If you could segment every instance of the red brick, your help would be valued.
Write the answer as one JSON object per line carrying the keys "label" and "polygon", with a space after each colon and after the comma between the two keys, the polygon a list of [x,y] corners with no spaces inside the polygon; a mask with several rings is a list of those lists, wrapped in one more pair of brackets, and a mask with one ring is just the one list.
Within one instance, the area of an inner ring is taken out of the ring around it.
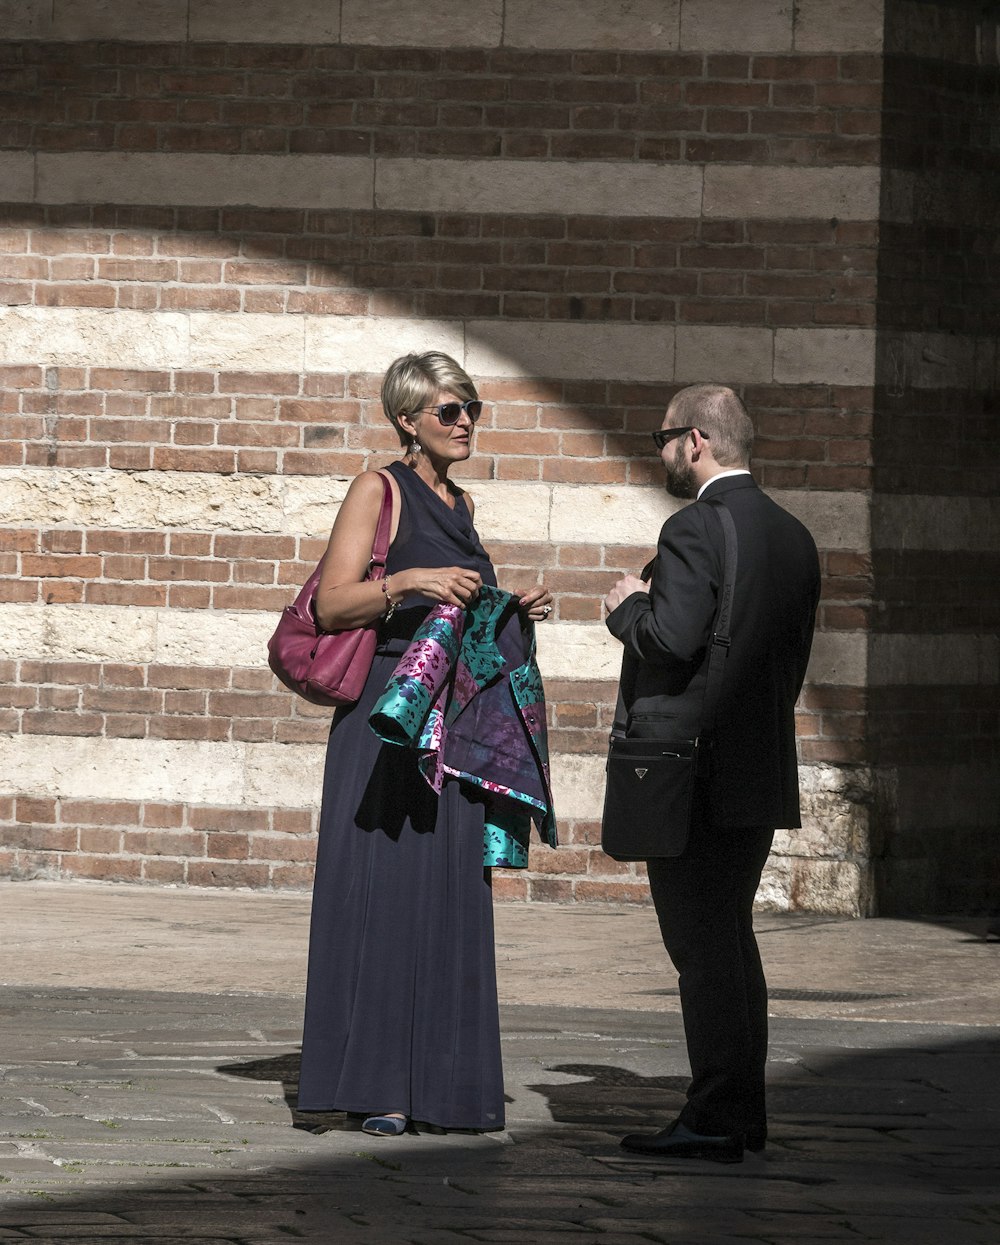
{"label": "red brick", "polygon": [[77,847],[77,830],[72,827],[54,827],[38,825],[11,826],[4,830],[4,845],[9,848],[69,852],[74,852]]}
{"label": "red brick", "polygon": [[267,864],[210,860],[206,861],[189,861],[187,868],[187,880],[190,885],[210,887],[248,887],[259,889],[268,884],[268,868]]}
{"label": "red brick", "polygon": [[[255,834],[250,837],[249,854],[251,858],[257,860],[299,862],[311,863],[315,860],[316,850],[316,839],[297,836],[288,837],[274,834]],[[209,841],[214,844],[218,836],[213,835]]]}
{"label": "red brick", "polygon": [[580,902],[600,902],[646,904],[651,903],[648,887],[645,883],[618,881],[581,879],[575,883],[575,897]]}
{"label": "red brick", "polygon": [[230,728],[229,720],[222,719],[178,717],[158,717],[150,720],[149,727],[149,737],[167,739],[212,740],[218,741],[228,739]]}
{"label": "red brick", "polygon": [[176,828],[182,825],[184,820],[184,806],[147,803],[143,806],[142,817],[142,824],[149,827],[166,828]]}
{"label": "red brick", "polygon": [[20,822],[55,824],[56,820],[56,802],[52,799],[33,799],[28,796],[17,796],[14,808],[14,818]]}
{"label": "red brick", "polygon": [[501,902],[509,901],[522,902],[528,899],[528,880],[522,871],[492,869],[492,892],[495,900]]}
{"label": "red brick", "polygon": [[275,808],[272,815],[273,827],[275,831],[287,834],[306,835],[315,831],[316,815],[312,810],[282,809]]}
{"label": "red brick", "polygon": [[28,577],[66,577],[95,578],[101,574],[101,560],[95,557],[66,555],[62,556],[54,556],[23,554],[22,559],[22,574]]}
{"label": "red brick", "polygon": [[126,832],[124,849],[126,853],[146,856],[178,856],[186,858],[206,856],[206,835],[190,831],[172,831],[164,829],[160,830]]}
{"label": "red brick", "polygon": [[185,862],[162,859],[142,860],[142,876],[143,880],[163,885],[180,885],[185,881],[186,867]]}
{"label": "red brick", "polygon": [[89,736],[100,736],[103,724],[101,715],[67,712],[35,710],[37,711],[25,711],[22,720],[22,730],[26,734]]}
{"label": "red brick", "polygon": [[574,884],[571,880],[548,877],[533,877],[528,878],[529,890],[529,899],[533,901],[556,902],[567,903],[573,900],[573,892]]}
{"label": "red brick", "polygon": [[79,850],[83,852],[106,855],[118,855],[121,850],[122,832],[113,829],[83,828],[78,832],[78,840]]}
{"label": "red brick", "polygon": [[141,876],[142,862],[136,859],[128,859],[107,855],[87,855],[77,853],[63,856],[61,862],[63,871],[68,875],[110,881],[135,881]]}
{"label": "red brick", "polygon": [[61,820],[65,823],[100,826],[117,825],[136,825],[139,818],[139,806],[129,802],[101,802],[62,800],[61,805]]}

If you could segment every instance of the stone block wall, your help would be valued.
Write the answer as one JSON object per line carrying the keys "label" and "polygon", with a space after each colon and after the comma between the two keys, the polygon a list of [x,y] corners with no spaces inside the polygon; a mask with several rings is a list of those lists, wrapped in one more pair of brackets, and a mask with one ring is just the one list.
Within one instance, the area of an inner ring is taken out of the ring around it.
{"label": "stone block wall", "polygon": [[404,4],[160,0],[156,5],[46,2],[0,5],[0,419],[0,672],[0,869],[14,876],[75,876],[196,885],[307,886],[310,876],[326,716],[274,685],[262,656],[276,614],[317,558],[350,477],[398,452],[376,399],[381,370],[403,350],[442,347],[464,362],[491,403],[463,478],[476,497],[478,525],[506,587],[544,579],[557,595],[556,614],[538,633],[549,699],[562,849],[533,849],[529,873],[497,873],[500,897],[645,901],[641,867],[614,864],[596,849],[603,763],[620,653],[601,622],[600,598],[615,577],[645,561],[669,509],[649,435],[679,385],[709,378],[734,384],[757,419],[756,477],[814,530],[825,571],[820,630],[798,721],[807,826],[779,836],[761,900],[772,907],[862,913],[874,907],[872,844],[883,784],[871,763],[869,671],[880,637],[871,540],[879,344],[880,217],[884,217],[882,1],[676,0]]}

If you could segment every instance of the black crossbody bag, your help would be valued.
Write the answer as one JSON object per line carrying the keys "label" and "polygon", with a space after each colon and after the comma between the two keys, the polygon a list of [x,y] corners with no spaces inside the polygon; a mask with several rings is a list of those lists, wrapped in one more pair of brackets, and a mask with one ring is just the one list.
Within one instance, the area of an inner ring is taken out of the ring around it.
{"label": "black crossbody bag", "polygon": [[617,706],[609,744],[606,787],[602,824],[602,850],[617,861],[634,861],[677,856],[684,850],[690,833],[696,777],[706,772],[730,638],[731,619],[738,555],[738,542],[732,517],[723,503],[710,501],[722,521],[725,544],[723,580],[711,638],[700,728],[695,738],[660,740],[627,738],[627,716],[622,688],[631,675],[634,658],[624,653]]}

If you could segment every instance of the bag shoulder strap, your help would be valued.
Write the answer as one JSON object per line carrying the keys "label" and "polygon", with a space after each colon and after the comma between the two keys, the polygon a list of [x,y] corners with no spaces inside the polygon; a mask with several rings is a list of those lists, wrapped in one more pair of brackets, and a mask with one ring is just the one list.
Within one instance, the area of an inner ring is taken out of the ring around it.
{"label": "bag shoulder strap", "polygon": [[730,633],[738,558],[738,543],[735,525],[730,512],[721,500],[709,499],[706,504],[712,505],[721,520],[725,544],[724,570],[714,628],[710,644],[709,659],[699,738],[711,735],[714,728],[723,679],[724,669],[730,646]]}
{"label": "bag shoulder strap", "polygon": [[376,567],[384,570],[388,551],[392,512],[392,498],[391,485],[381,470],[377,473],[382,484],[383,494],[378,522],[372,548],[372,554],[369,566],[369,575]]}
{"label": "bag shoulder strap", "polygon": [[[712,505],[722,524],[724,539],[724,562],[723,575],[709,649],[709,659],[701,722],[698,738],[710,735],[714,727],[721,690],[724,668],[730,644],[730,632],[738,557],[738,541],[735,526],[730,512],[721,499],[706,499],[705,504]],[[634,683],[635,661],[627,650],[623,654],[622,665],[616,709],[611,733],[612,737],[624,738],[627,730],[627,714],[624,695],[626,683]]]}

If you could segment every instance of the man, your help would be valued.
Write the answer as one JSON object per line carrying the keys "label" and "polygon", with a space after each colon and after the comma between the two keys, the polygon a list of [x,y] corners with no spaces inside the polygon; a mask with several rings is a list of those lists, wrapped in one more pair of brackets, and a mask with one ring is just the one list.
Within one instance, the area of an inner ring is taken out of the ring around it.
{"label": "man", "polygon": [[[766,1139],[764,1078],[767,1044],[767,989],[752,926],[752,905],[776,827],[800,826],[793,708],[805,676],[819,593],[819,560],[810,532],[758,488],[748,470],[754,427],[735,392],[720,385],[694,385],[680,391],[669,404],[661,429],[653,435],[666,472],[667,491],[678,498],[720,499],[732,516],[738,539],[737,574],[728,651],[706,773],[697,782],[691,833],[681,855],[648,861],[650,887],[666,950],[679,974],[679,987],[692,1079],[680,1117],[658,1133],[626,1135],[621,1144],[629,1151],[659,1156],[741,1162],[745,1149],[762,1150]],[[725,546],[722,523],[714,505],[692,504],[674,515],[663,525],[649,583],[629,574],[606,597],[608,627],[634,658],[635,677],[625,689],[629,736],[684,739],[698,735],[710,641],[723,575]]]}

